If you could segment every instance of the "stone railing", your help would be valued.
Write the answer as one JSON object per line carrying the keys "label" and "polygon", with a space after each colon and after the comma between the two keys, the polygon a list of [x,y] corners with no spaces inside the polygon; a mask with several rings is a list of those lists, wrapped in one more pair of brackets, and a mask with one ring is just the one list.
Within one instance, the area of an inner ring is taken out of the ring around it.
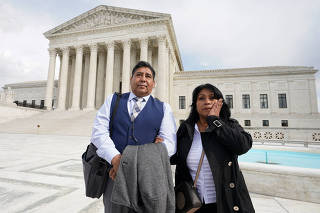
{"label": "stone railing", "polygon": [[291,144],[303,144],[306,148],[310,145],[320,145],[320,128],[254,128],[250,129],[246,129],[246,131],[250,133],[254,142],[257,144],[280,144],[284,145]]}
{"label": "stone railing", "polygon": [[294,140],[289,140],[257,140],[259,141],[253,140],[253,143],[257,145],[261,144],[262,145],[289,145],[300,144],[304,146],[304,147],[308,147],[310,145],[319,145],[320,147],[320,141],[312,141]]}

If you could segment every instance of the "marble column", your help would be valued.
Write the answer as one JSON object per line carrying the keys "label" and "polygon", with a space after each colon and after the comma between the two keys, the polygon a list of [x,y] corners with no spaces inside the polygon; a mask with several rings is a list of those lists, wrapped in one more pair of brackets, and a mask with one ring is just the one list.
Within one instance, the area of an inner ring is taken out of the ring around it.
{"label": "marble column", "polygon": [[90,64],[89,73],[88,84],[87,103],[85,111],[86,110],[94,110],[95,108],[94,103],[95,105],[95,96],[96,78],[97,60],[97,52],[98,48],[97,44],[91,44],[90,47]]}
{"label": "marble column", "polygon": [[50,54],[49,65],[48,74],[46,91],[45,106],[47,110],[51,110],[52,108],[53,91],[54,83],[55,68],[56,62],[56,57],[57,53],[56,49],[49,49],[49,56]]}
{"label": "marble column", "polygon": [[158,78],[158,82],[157,84],[156,95],[159,100],[164,101],[166,97],[165,96],[165,76],[166,63],[165,65],[166,59],[165,60],[166,53],[166,38],[165,36],[162,36],[158,37]]}
{"label": "marble column", "polygon": [[75,63],[76,57],[77,56],[73,55],[69,57],[69,64],[68,73],[67,88],[66,105],[66,109],[70,109],[70,108],[72,104],[73,90],[74,81]]}
{"label": "marble column", "polygon": [[130,56],[131,40],[124,40],[123,42],[122,40],[123,50],[123,57],[122,74],[122,85],[121,92],[124,93],[129,92],[130,90],[130,69]]}
{"label": "marble column", "polygon": [[106,43],[107,47],[107,62],[106,69],[105,86],[105,98],[106,100],[107,96],[111,95],[113,91],[113,76],[114,68],[113,70],[114,64],[114,42],[108,42],[110,43]]}
{"label": "marble column", "polygon": [[114,64],[113,81],[113,91],[116,92],[120,92],[121,90],[121,86],[120,81],[121,83],[122,61],[122,51],[118,49],[115,49],[114,52]]}
{"label": "marble column", "polygon": [[148,48],[148,62],[151,66],[152,64],[152,56],[153,58],[152,52],[153,48],[154,47],[150,46]]}
{"label": "marble column", "polygon": [[[132,46],[131,46],[130,61],[130,74],[131,72],[136,64],[137,64],[137,49]],[[131,74],[130,75],[131,77]]]}
{"label": "marble column", "polygon": [[148,59],[148,38],[144,38],[140,39],[140,61],[147,61]]}
{"label": "marble column", "polygon": [[106,56],[105,52],[101,50],[98,54],[98,65],[97,69],[96,86],[96,93],[95,91],[96,97],[96,105],[95,103],[96,108],[100,108],[104,101],[104,93],[105,87],[104,83],[105,75],[105,69]]}
{"label": "marble column", "polygon": [[89,53],[85,53],[84,56],[84,63],[82,79],[82,87],[81,85],[82,92],[81,107],[82,109],[86,107],[87,100],[88,84],[90,60],[90,56]]}
{"label": "marble column", "polygon": [[62,55],[62,51],[60,51],[58,52],[59,58],[59,69],[58,84],[57,95],[56,108],[58,104],[59,90],[61,84],[61,80],[62,66],[62,61],[63,57]]}
{"label": "marble column", "polygon": [[73,93],[71,110],[79,110],[80,108],[80,98],[81,86],[82,68],[83,50],[83,46],[77,46],[76,49],[76,60],[74,78],[73,89]]}
{"label": "marble column", "polygon": [[69,51],[70,51],[69,47],[66,47],[62,48],[62,55],[63,53],[62,59],[61,76],[59,88],[58,106],[58,110],[65,110],[66,108],[66,104],[67,86],[68,69],[69,65]]}

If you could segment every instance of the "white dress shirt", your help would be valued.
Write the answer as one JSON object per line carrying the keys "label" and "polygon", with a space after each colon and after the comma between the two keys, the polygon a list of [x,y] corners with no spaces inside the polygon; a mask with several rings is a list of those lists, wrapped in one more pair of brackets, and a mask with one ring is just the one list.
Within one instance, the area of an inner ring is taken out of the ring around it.
{"label": "white dress shirt", "polygon": [[[206,155],[204,155],[204,157],[203,161],[197,182],[196,187],[202,201],[203,199],[206,204],[211,203],[216,203],[216,195],[215,186],[212,174]],[[202,143],[200,131],[199,130],[197,124],[195,124],[195,128],[194,135],[191,147],[187,157],[187,165],[189,169],[189,171],[194,181],[196,174],[197,170],[203,147],[202,148]]]}
{"label": "white dress shirt", "polygon": [[[113,94],[107,97],[105,102],[98,111],[95,119],[93,128],[92,132],[91,141],[97,148],[97,155],[105,160],[110,163],[114,156],[121,153],[115,148],[114,143],[110,137],[109,132],[110,110]],[[159,134],[158,136],[162,138],[168,152],[169,157],[176,153],[176,126],[172,111],[170,105],[166,103],[163,104],[164,115],[161,124]],[[134,100],[132,99],[136,97],[131,91],[130,93],[127,104],[129,115],[129,118],[131,114],[134,104]],[[142,102],[141,106],[141,110],[143,109],[149,99],[150,95],[143,97],[145,101]]]}

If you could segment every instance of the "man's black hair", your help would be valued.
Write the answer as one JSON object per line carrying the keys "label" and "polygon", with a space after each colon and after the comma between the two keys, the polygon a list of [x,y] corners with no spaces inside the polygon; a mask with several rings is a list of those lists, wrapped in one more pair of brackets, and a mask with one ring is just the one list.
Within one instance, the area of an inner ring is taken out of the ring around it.
{"label": "man's black hair", "polygon": [[142,67],[146,67],[150,69],[152,73],[153,77],[154,80],[155,78],[155,71],[151,65],[147,62],[143,61],[139,61],[135,66],[132,71],[132,76],[133,76],[137,69],[141,68]]}

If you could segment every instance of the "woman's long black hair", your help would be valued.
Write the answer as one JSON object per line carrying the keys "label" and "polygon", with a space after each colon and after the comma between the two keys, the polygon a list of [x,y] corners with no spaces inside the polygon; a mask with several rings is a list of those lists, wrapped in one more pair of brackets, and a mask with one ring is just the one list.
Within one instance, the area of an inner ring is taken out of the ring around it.
{"label": "woman's long black hair", "polygon": [[207,89],[213,92],[214,96],[214,99],[218,99],[218,101],[221,97],[223,100],[223,104],[219,115],[220,119],[224,120],[228,120],[230,118],[231,114],[229,107],[224,100],[222,92],[216,87],[212,85],[207,83],[208,84],[204,84],[200,85],[193,90],[192,96],[192,100],[191,109],[187,122],[194,123],[196,123],[199,119],[199,115],[197,111],[196,104],[198,96],[201,90],[206,89]]}

